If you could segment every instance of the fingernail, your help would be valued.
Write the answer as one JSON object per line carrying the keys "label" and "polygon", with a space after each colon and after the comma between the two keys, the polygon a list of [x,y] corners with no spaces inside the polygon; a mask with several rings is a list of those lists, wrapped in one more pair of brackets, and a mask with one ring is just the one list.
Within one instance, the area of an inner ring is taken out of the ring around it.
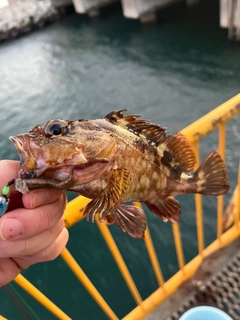
{"label": "fingernail", "polygon": [[14,218],[6,218],[4,222],[2,224],[0,228],[1,239],[6,240],[12,239],[22,234],[24,230],[24,227],[22,223],[18,220]]}

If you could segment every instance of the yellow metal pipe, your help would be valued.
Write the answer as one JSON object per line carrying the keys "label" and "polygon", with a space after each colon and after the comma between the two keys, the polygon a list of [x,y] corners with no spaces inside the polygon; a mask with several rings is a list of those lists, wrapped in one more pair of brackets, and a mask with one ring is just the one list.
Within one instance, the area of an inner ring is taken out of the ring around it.
{"label": "yellow metal pipe", "polygon": [[173,235],[174,237],[175,248],[176,250],[179,267],[182,272],[186,272],[184,270],[185,262],[182,245],[181,237],[179,227],[180,226],[176,224],[172,224]]}
{"label": "yellow metal pipe", "polygon": [[154,246],[152,240],[149,229],[147,228],[145,232],[145,237],[144,239],[147,250],[150,260],[152,264],[153,269],[158,282],[159,286],[162,286],[164,290],[164,280],[161,268],[158,260]]}
{"label": "yellow metal pipe", "polygon": [[197,232],[198,246],[198,250],[199,254],[203,255],[204,245],[204,230],[203,226],[202,209],[202,196],[199,194],[195,194],[195,202],[196,218]]}
{"label": "yellow metal pipe", "polygon": [[235,116],[240,113],[240,93],[218,107],[211,111],[207,114],[194,122],[181,131],[185,135],[186,135],[190,142],[193,143],[197,141],[215,129],[221,124],[229,120]]}
{"label": "yellow metal pipe", "polygon": [[[163,277],[162,272],[157,256],[152,240],[150,232],[148,226],[145,232],[145,236],[144,239],[147,251],[153,268],[156,278],[158,282],[159,286],[164,286],[164,282],[165,282]],[[142,207],[141,203],[137,202],[134,202],[134,205],[140,207],[138,208],[142,208]]]}
{"label": "yellow metal pipe", "polygon": [[217,237],[219,241],[221,241],[221,237],[223,230],[222,231],[223,219],[223,200],[224,200],[223,196],[218,196],[217,201]]}
{"label": "yellow metal pipe", "polygon": [[237,190],[236,195],[237,193],[236,200],[236,205],[237,209],[235,215],[235,225],[238,226],[239,226],[239,222],[240,206],[240,163],[239,161],[238,172],[238,184],[236,188]]}
{"label": "yellow metal pipe", "polygon": [[[169,296],[177,290],[184,282],[192,277],[195,273],[203,260],[202,255],[199,254],[187,264],[184,267],[184,275],[181,270],[174,275],[164,284],[165,290],[161,287],[151,294],[148,298],[144,300],[140,306],[138,306],[125,316],[122,320],[129,320],[142,319],[148,314],[152,311],[164,301]],[[204,250],[204,257],[205,257],[219,249],[223,247],[228,245],[239,237],[240,221],[238,228],[234,226],[222,235],[222,241],[220,246],[220,241],[216,240],[211,244]]]}
{"label": "yellow metal pipe", "polygon": [[119,319],[112,310],[92,283],[89,279],[76,261],[67,249],[66,248],[62,251],[61,255],[64,260],[69,267],[81,282],[87,290],[97,303],[102,309],[108,317],[109,319],[113,320],[117,320]]}
{"label": "yellow metal pipe", "polygon": [[234,223],[235,221],[236,226],[238,225],[239,217],[239,209],[240,211],[239,204],[239,183],[234,190],[233,194],[224,213],[223,217],[222,230],[224,232],[231,227]]}
{"label": "yellow metal pipe", "polygon": [[[199,194],[195,194],[195,204],[196,218],[197,234],[198,246],[198,250],[199,254],[203,255],[204,245],[204,232],[203,223],[202,204],[202,196]],[[193,145],[194,152],[196,157],[196,167],[199,167],[200,163],[199,145],[197,141]]]}
{"label": "yellow metal pipe", "polygon": [[225,158],[225,153],[226,137],[226,123],[221,123],[219,127],[219,151],[223,159]]}
{"label": "yellow metal pipe", "polygon": [[[221,237],[223,230],[222,231],[223,217],[223,208],[224,198],[223,196],[219,196],[217,200],[217,237],[219,241],[221,241]],[[219,151],[223,159],[224,159],[225,153],[226,129],[226,125],[225,123],[221,123],[219,127]]]}
{"label": "yellow metal pipe", "polygon": [[141,304],[142,300],[142,299],[138,290],[125,263],[119,250],[108,228],[105,224],[99,222],[97,217],[96,221],[99,228],[102,234],[103,238],[104,238],[109,249],[112,254],[121,273],[126,282],[127,285],[133,297],[137,304]]}
{"label": "yellow metal pipe", "polygon": [[59,308],[50,300],[43,294],[25,278],[20,274],[14,279],[16,283],[32,296],[41,304],[59,319],[64,320],[70,320],[72,319]]}
{"label": "yellow metal pipe", "polygon": [[79,221],[84,217],[84,212],[86,205],[92,200],[79,195],[78,197],[77,197],[68,203],[64,212],[63,219],[64,217],[65,226],[68,228]]}

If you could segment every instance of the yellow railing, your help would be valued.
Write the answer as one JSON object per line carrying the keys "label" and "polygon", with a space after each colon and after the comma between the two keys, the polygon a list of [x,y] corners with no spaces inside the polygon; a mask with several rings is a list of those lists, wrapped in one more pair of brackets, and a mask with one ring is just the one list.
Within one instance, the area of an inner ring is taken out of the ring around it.
{"label": "yellow railing", "polygon": [[[159,287],[159,288],[143,301],[124,260],[107,226],[96,221],[104,239],[135,301],[137,306],[128,314],[122,319],[126,320],[141,319],[155,308],[175,291],[183,282],[192,277],[205,257],[221,247],[226,246],[236,239],[240,234],[240,224],[239,220],[240,204],[240,174],[239,172],[238,183],[232,200],[234,204],[235,216],[232,227],[223,233],[222,227],[223,219],[223,197],[218,197],[217,210],[217,239],[205,248],[204,239],[202,200],[201,195],[195,195],[195,203],[198,249],[198,255],[188,263],[186,265],[183,249],[179,225],[172,225],[173,236],[175,245],[179,268],[178,272],[165,282],[149,230],[147,229],[145,235],[145,244]],[[219,151],[224,158],[226,139],[226,122],[240,113],[240,93],[234,97],[187,127],[182,131],[187,137],[192,144],[196,155],[198,166],[200,161],[199,140],[207,135],[214,130],[219,129]],[[96,302],[102,309],[109,319],[118,319],[118,317],[104,299],[86,275],[69,251],[65,248],[61,255],[63,259],[78,279],[88,291]],[[15,281],[31,295],[49,310],[58,318],[63,320],[71,318],[46,297],[27,280],[21,275],[17,275]],[[89,200],[80,196],[71,201],[68,205],[64,214],[65,223],[66,227],[70,227],[74,224],[82,219],[83,215],[84,209]]]}

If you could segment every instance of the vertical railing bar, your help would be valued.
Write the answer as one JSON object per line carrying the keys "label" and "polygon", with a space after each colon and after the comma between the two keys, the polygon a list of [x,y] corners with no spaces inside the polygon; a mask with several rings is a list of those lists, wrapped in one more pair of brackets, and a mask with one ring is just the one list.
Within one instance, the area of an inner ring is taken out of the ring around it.
{"label": "vertical railing bar", "polygon": [[95,220],[98,226],[107,245],[123,277],[134,299],[139,306],[142,302],[142,299],[138,290],[128,269],[120,252],[108,228],[105,224],[99,222],[97,217]]}
{"label": "vertical railing bar", "polygon": [[30,295],[47,309],[59,319],[66,320],[71,320],[71,318],[66,314],[49,299],[39,290],[24,277],[20,274],[13,280],[17,283],[17,284],[25,290]]}
{"label": "vertical railing bar", "polygon": [[239,226],[239,222],[240,208],[240,161],[239,159],[238,172],[238,176],[237,191],[237,208],[235,218],[235,225],[238,229]]}
{"label": "vertical railing bar", "polygon": [[[153,244],[150,232],[148,228],[148,226],[145,232],[145,236],[144,239],[146,247],[151,263],[157,280],[159,285],[160,286],[164,287],[164,279],[159,261],[156,253],[155,248]],[[142,207],[141,203],[137,202],[134,202],[134,205],[138,206],[139,208],[143,208]]]}
{"label": "vertical railing bar", "polygon": [[61,254],[62,258],[83,285],[96,302],[105,313],[108,317],[109,319],[113,320],[117,320],[119,319],[115,314],[110,307],[103,298],[102,296],[95,287],[86,275],[75,259],[73,257],[66,247],[62,252]]}
{"label": "vertical railing bar", "polygon": [[158,282],[159,286],[162,286],[164,290],[164,279],[160,265],[158,260],[154,246],[152,240],[149,229],[147,228],[145,232],[145,239],[144,237],[146,247],[154,272]]}
{"label": "vertical railing bar", "polygon": [[[222,231],[223,215],[223,209],[224,197],[222,196],[218,196],[217,201],[217,237],[219,241],[221,241],[221,237],[223,230]],[[225,123],[221,123],[219,127],[219,150],[220,154],[224,160],[225,152],[226,134],[226,125]]]}
{"label": "vertical railing bar", "polygon": [[[203,255],[204,245],[204,232],[203,223],[202,204],[202,198],[200,194],[195,194],[195,203],[196,217],[197,233],[198,247],[198,251],[201,256]],[[196,164],[197,168],[200,164],[200,161],[199,146],[198,142],[195,142],[193,145],[194,153],[195,151],[196,160]]]}
{"label": "vertical railing bar", "polygon": [[173,232],[175,247],[177,256],[179,267],[180,270],[184,272],[185,261],[184,257],[182,244],[180,232],[179,225],[175,224],[172,224],[172,228]]}

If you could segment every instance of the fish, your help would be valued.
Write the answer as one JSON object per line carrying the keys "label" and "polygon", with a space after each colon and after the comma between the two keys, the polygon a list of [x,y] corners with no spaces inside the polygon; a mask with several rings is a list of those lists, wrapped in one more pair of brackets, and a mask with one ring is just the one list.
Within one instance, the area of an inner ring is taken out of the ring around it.
{"label": "fish", "polygon": [[147,225],[146,216],[142,208],[128,203],[138,201],[144,204],[154,213],[164,220],[174,224],[180,222],[181,207],[179,201],[173,198],[176,195],[191,193],[197,193],[214,196],[222,195],[228,192],[229,184],[226,164],[216,149],[212,151],[195,171],[196,158],[193,149],[189,141],[181,132],[177,132],[172,135],[167,135],[167,128],[143,119],[137,114],[127,115],[128,108],[123,110],[111,112],[101,119],[89,120],[81,119],[72,121],[59,119],[46,122],[43,126],[37,125],[27,133],[9,137],[20,155],[20,168],[15,184],[15,188],[24,194],[34,189],[45,188],[56,188],[75,192],[91,199],[85,209],[84,214],[88,220],[94,221],[96,213],[100,222],[107,224],[116,223],[122,231],[135,238],[143,238]]}

